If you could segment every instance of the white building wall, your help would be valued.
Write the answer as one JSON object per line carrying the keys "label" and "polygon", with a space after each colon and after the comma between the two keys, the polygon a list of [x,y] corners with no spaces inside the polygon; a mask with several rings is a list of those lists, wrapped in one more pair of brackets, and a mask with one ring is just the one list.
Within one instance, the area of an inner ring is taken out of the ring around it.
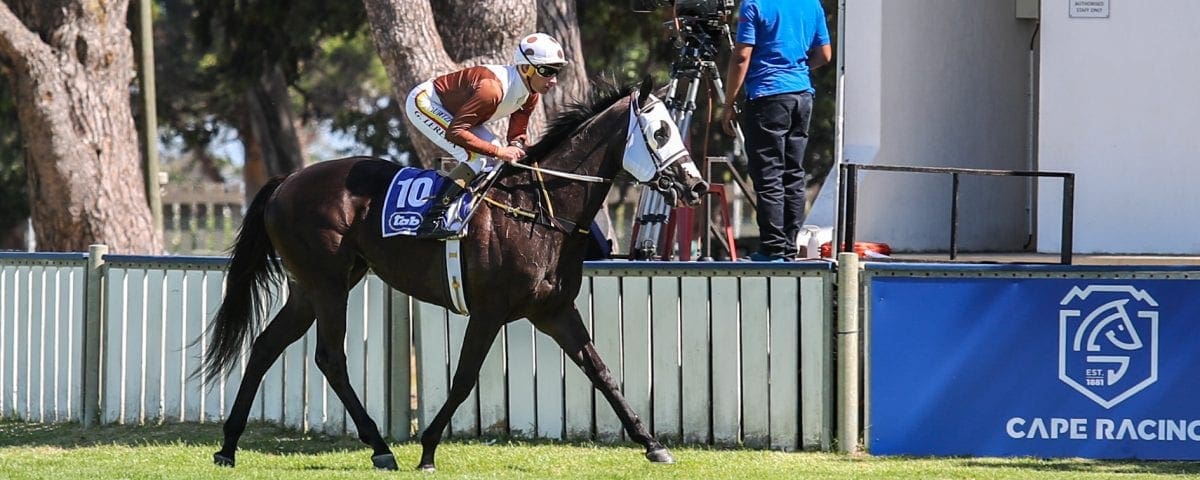
{"label": "white building wall", "polygon": [[[1109,18],[1070,18],[1068,0],[1042,0],[1039,159],[1041,169],[1076,172],[1075,251],[1080,253],[1200,254],[1200,118],[1200,0],[1110,0]],[[1038,250],[1057,251],[1060,240],[1057,227],[1060,217],[1057,186],[1044,182],[1039,192]]]}
{"label": "white building wall", "polygon": [[[841,48],[845,49],[844,159],[854,163],[1027,170],[1029,55],[1035,22],[1015,19],[1013,0],[847,0]],[[865,172],[860,178],[858,239],[887,242],[895,249],[906,251],[945,251],[949,246],[951,177],[943,175],[883,172]],[[1028,181],[1016,178],[964,177],[960,189],[959,250],[1019,250],[1028,242]]]}

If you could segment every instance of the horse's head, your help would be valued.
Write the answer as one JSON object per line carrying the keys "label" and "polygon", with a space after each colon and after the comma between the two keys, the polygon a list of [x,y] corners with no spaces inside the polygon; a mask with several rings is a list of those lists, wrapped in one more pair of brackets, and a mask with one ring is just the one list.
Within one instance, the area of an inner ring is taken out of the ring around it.
{"label": "horse's head", "polygon": [[698,205],[702,196],[707,193],[709,186],[704,180],[685,147],[681,135],[665,105],[650,93],[651,87],[650,78],[646,77],[638,91],[631,95],[629,120],[623,166],[636,180],[649,186],[663,195],[670,204],[678,206],[681,202],[690,205]]}
{"label": "horse's head", "polygon": [[[1080,350],[1080,342],[1088,352],[1102,351],[1105,347],[1103,340],[1107,339],[1107,344],[1124,351],[1130,351],[1137,350],[1143,347],[1143,342],[1125,307],[1129,299],[1118,299],[1099,307],[1086,318],[1076,335],[1075,344],[1075,350]],[[1086,333],[1086,342],[1083,341]]]}

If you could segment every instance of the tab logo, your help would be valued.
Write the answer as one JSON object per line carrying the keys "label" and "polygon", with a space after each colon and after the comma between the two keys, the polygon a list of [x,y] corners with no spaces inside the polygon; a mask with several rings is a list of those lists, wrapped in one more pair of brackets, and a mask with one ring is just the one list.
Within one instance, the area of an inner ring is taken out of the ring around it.
{"label": "tab logo", "polygon": [[1148,292],[1128,285],[1089,285],[1083,288],[1075,287],[1060,301],[1059,364],[1059,379],[1106,409],[1113,407],[1157,381],[1158,365],[1158,305]]}
{"label": "tab logo", "polygon": [[419,226],[422,221],[422,217],[416,213],[402,212],[395,212],[389,218],[389,223],[392,228],[399,229],[405,229]]}

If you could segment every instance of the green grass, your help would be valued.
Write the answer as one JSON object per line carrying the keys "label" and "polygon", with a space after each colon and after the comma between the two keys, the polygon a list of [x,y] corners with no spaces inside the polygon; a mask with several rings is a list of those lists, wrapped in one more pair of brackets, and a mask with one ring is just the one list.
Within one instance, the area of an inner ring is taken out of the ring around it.
{"label": "green grass", "polygon": [[[580,443],[501,441],[446,441],[439,449],[437,478],[677,478],[700,479],[747,478],[851,478],[978,479],[1179,478],[1200,476],[1200,462],[1157,462],[968,458],[885,458],[818,453],[792,453],[695,447],[673,447],[677,465],[652,465],[643,459],[641,449],[629,444],[614,446]],[[129,427],[109,426],[85,430],[77,424],[32,424],[0,420],[0,479],[98,480],[103,479],[254,479],[433,478],[428,474],[410,470],[417,463],[421,448],[413,441],[392,446],[402,468],[401,472],[381,472],[371,469],[370,451],[356,440],[303,434],[264,424],[251,424],[242,440],[236,469],[220,468],[211,464],[211,455],[218,447],[222,432],[217,424],[195,424]]]}

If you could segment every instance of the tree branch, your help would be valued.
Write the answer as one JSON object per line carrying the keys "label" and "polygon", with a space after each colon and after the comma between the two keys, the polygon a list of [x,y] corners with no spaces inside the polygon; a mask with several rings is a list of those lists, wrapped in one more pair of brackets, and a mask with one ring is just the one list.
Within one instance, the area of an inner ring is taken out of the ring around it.
{"label": "tree branch", "polygon": [[50,49],[34,32],[27,28],[24,24],[11,10],[5,2],[0,1],[0,57],[11,64],[25,64],[28,58]]}

